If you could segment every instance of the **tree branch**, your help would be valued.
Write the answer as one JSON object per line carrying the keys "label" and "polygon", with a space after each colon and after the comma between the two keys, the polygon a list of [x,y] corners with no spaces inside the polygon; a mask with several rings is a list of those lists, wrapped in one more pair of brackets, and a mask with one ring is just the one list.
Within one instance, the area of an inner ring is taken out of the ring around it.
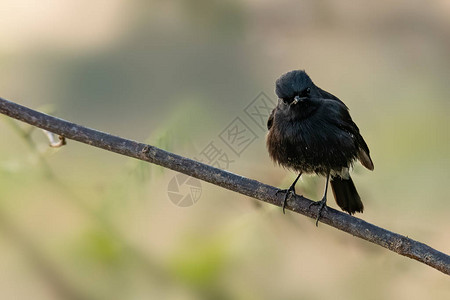
{"label": "tree branch", "polygon": [[[44,114],[4,99],[0,98],[0,113],[62,136],[64,138],[75,140],[93,146],[162,166],[242,194],[281,207],[284,198],[276,196],[277,188],[183,157],[163,150],[153,146],[126,139],[81,126],[55,117]],[[426,264],[450,276],[450,256],[436,250],[425,244],[366,222],[362,220],[331,208],[322,212],[320,221],[348,233],[386,248],[399,254]],[[286,209],[315,219],[318,211],[314,207],[310,208],[312,201],[301,196],[294,196],[287,204]]]}

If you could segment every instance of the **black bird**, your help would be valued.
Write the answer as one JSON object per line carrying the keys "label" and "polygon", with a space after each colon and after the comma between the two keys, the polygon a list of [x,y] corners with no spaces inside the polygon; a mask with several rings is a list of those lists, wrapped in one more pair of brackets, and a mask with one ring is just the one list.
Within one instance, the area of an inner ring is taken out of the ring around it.
{"label": "black bird", "polygon": [[295,186],[302,173],[313,173],[326,176],[326,187],[322,200],[314,203],[319,205],[316,222],[316,226],[321,213],[326,206],[328,182],[331,175],[331,185],[335,199],[340,208],[350,214],[357,212],[363,212],[363,205],[349,174],[349,169],[355,160],[359,160],[367,169],[373,170],[374,166],[370,156],[369,148],[361,135],[357,126],[351,119],[347,106],[338,98],[315,85],[304,70],[295,70],[284,74],[276,82],[276,93],[279,99],[277,107],[272,110],[267,123],[268,130],[267,141],[267,147],[272,160],[285,167],[299,173],[298,177],[288,189],[277,191],[286,193],[282,207],[284,212],[287,199],[295,192]]}

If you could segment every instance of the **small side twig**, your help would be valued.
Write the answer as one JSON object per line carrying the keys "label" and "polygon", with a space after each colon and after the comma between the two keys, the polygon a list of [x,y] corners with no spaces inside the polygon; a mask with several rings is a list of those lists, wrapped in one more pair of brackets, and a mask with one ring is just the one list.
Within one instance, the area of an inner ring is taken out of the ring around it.
{"label": "small side twig", "polygon": [[[0,113],[73,140],[110,151],[159,165],[211,183],[274,205],[281,206],[284,198],[276,196],[277,188],[192,160],[163,150],[159,148],[119,137],[88,128],[48,115],[36,111],[4,99],[0,98]],[[379,227],[334,209],[329,208],[321,213],[321,222],[358,237],[381,246],[399,254],[411,258],[428,265],[450,276],[450,256],[427,245],[404,236]],[[286,209],[296,212],[315,219],[317,212],[315,208],[310,208],[311,200],[300,196],[295,196],[286,204]]]}
{"label": "small side twig", "polygon": [[[42,130],[49,140],[49,143],[50,147],[54,148],[58,148],[63,146],[66,145],[66,141],[64,136],[60,135],[58,135],[58,136],[53,133],[48,131],[44,129],[42,129]],[[57,139],[56,140],[56,136],[59,138]]]}

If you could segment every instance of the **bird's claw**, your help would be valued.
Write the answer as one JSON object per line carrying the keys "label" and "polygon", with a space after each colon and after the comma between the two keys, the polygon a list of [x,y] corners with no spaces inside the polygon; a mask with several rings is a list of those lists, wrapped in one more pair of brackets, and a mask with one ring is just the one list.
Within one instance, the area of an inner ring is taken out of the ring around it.
{"label": "bird's claw", "polygon": [[325,197],[321,200],[316,202],[312,202],[309,206],[309,208],[314,205],[319,205],[319,207],[317,215],[315,225],[316,223],[316,227],[318,227],[318,222],[321,216],[321,212],[324,210],[327,210],[327,206],[326,205],[327,199]]}
{"label": "bird's claw", "polygon": [[296,194],[295,192],[295,188],[292,186],[287,189],[280,189],[274,194],[277,195],[280,193],[286,193],[282,204],[282,209],[284,215],[285,213],[285,209],[287,201],[289,198],[291,196]]}

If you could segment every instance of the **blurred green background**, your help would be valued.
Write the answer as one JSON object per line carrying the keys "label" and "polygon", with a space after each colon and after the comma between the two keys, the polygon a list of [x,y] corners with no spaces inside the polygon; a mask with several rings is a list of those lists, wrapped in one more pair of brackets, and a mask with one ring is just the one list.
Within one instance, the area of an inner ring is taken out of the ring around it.
{"label": "blurred green background", "polygon": [[[262,92],[274,101],[274,82],[280,74],[293,69],[305,69],[317,85],[335,94],[347,104],[371,150],[376,169],[372,173],[356,164],[353,177],[364,200],[365,212],[357,217],[423,242],[450,254],[448,183],[450,179],[450,135],[449,131],[450,93],[450,1],[339,1],[335,0],[283,1],[105,1],[5,0],[0,3],[0,96],[80,124],[151,144],[187,157],[197,157],[211,140],[231,157],[230,171],[276,186],[288,187],[296,175],[272,164],[265,150],[264,131],[250,122],[243,110]],[[0,124],[0,299],[440,299],[450,299],[449,277],[426,266],[326,226],[314,227],[314,221],[248,198],[202,182],[202,196],[195,205],[182,208],[170,202],[166,188],[174,172],[71,141],[64,147],[52,150],[41,131],[1,115]],[[218,136],[236,116],[247,122],[259,137],[239,156],[232,153]],[[318,200],[324,187],[324,178],[305,177],[296,191]],[[336,207],[330,193],[329,205]]]}

